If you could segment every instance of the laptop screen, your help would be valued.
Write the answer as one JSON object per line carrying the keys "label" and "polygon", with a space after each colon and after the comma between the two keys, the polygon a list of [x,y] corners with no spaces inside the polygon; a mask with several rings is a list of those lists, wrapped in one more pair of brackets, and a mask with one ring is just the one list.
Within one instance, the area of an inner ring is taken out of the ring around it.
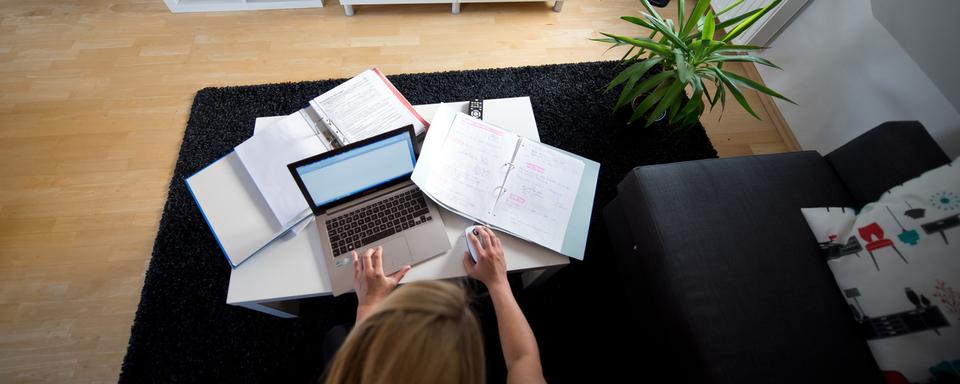
{"label": "laptop screen", "polygon": [[329,157],[322,156],[316,161],[296,165],[295,171],[301,180],[303,188],[315,207],[320,207],[335,201],[349,197],[401,178],[409,177],[412,173],[415,165],[415,155],[411,132],[406,129],[398,129],[369,142],[365,140],[354,146],[348,146]]}

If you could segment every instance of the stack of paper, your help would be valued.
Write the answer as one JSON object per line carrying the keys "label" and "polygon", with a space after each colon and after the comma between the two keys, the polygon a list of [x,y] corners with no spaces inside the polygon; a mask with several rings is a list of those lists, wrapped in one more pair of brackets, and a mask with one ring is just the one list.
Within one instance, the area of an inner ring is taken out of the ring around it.
{"label": "stack of paper", "polygon": [[[417,133],[423,132],[428,124],[378,70],[372,69],[364,72],[312,100],[307,108],[287,116],[248,139],[235,148],[237,155],[271,210],[280,227],[287,227],[300,220],[309,213],[309,208],[299,189],[287,168],[287,164],[381,133],[400,127],[413,124]],[[298,231],[303,226],[296,226],[293,231]]]}
{"label": "stack of paper", "polygon": [[307,120],[303,118],[304,112],[300,111],[283,118],[239,145],[235,150],[244,167],[270,208],[279,226],[285,227],[305,214],[309,209],[296,184],[286,167],[290,163],[330,150],[330,145],[319,137],[310,127]]}

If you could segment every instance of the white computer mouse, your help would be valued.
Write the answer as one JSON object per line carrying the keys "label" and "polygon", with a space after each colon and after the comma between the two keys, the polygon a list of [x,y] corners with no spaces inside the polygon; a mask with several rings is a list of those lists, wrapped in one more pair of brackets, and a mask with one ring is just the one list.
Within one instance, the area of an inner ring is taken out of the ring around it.
{"label": "white computer mouse", "polygon": [[466,228],[464,233],[464,237],[466,245],[474,264],[476,264],[478,259],[477,252],[472,243],[469,239],[469,235],[472,231],[480,242],[482,248],[486,246],[483,243],[483,238],[477,233],[473,231],[477,228],[481,226],[478,225],[474,225]]}

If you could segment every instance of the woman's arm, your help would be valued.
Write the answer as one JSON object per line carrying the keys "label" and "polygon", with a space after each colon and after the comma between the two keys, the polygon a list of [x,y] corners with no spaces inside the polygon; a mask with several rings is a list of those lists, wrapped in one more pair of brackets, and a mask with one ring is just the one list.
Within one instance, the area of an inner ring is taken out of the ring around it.
{"label": "woman's arm", "polygon": [[[469,234],[467,241],[471,241],[477,253],[477,264],[473,263],[469,253],[465,253],[463,263],[470,276],[484,283],[487,287],[495,309],[503,352],[508,372],[506,381],[514,383],[536,383],[545,382],[542,371],[538,347],[533,333],[510,289],[506,274],[506,265],[500,241],[492,231],[484,227],[477,227],[476,234]],[[478,236],[484,240],[482,247]]]}

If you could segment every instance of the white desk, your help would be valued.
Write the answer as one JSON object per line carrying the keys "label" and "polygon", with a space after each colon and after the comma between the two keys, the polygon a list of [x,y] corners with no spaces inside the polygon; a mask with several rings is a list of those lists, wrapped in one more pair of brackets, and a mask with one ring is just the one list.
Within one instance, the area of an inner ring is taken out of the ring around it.
{"label": "white desk", "polygon": [[[232,270],[226,303],[248,308],[281,317],[295,317],[299,307],[297,299],[331,294],[331,287],[325,263],[319,258],[324,257],[319,234],[312,222],[297,236],[277,242]],[[466,247],[462,235],[466,227],[474,223],[441,208],[441,214],[452,248],[446,253],[416,265],[407,273],[403,282],[460,277],[467,275],[461,262]],[[519,98],[484,100],[484,120],[513,131],[528,138],[539,141],[539,137],[529,98]],[[500,233],[509,271],[536,269],[570,263],[568,257],[509,235]],[[415,106],[422,116],[429,121],[440,104]],[[466,102],[446,104],[457,106],[465,113],[467,108]]]}

